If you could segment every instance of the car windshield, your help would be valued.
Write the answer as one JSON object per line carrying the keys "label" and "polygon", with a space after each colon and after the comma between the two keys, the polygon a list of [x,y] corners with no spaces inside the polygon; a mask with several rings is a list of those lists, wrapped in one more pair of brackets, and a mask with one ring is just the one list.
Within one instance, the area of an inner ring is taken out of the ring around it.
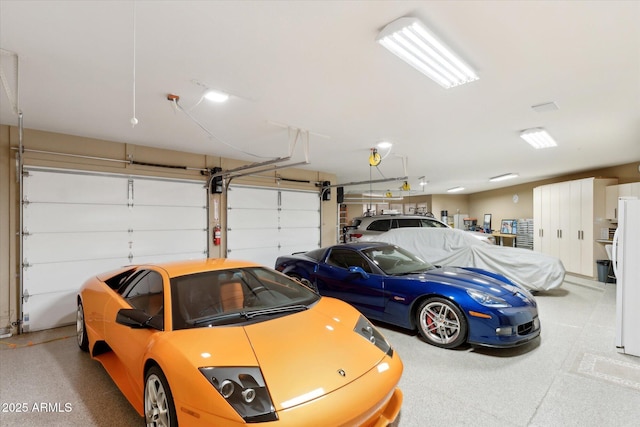
{"label": "car windshield", "polygon": [[388,245],[365,249],[362,252],[382,270],[386,275],[403,275],[424,272],[436,268],[429,263],[424,261],[407,251],[394,245]]}
{"label": "car windshield", "polygon": [[259,267],[210,271],[171,278],[172,314],[174,330],[205,326],[211,326],[250,321],[257,321],[305,310],[320,298],[317,294],[298,282],[280,273]]}

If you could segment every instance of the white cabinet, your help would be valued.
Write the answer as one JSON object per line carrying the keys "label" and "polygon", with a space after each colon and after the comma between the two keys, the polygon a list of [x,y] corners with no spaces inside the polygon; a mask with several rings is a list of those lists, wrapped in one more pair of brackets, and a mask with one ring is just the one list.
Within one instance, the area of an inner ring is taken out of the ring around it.
{"label": "white cabinet", "polygon": [[616,185],[611,185],[606,187],[606,218],[608,219],[617,220],[617,215],[618,197],[636,197],[640,198],[640,182],[634,182],[632,183],[628,183]]}
{"label": "white cabinet", "polygon": [[595,242],[600,236],[601,228],[609,226],[609,222],[605,219],[605,210],[606,186],[617,183],[617,179],[605,179],[587,178],[542,186],[534,188],[534,250],[542,252],[560,258],[568,272],[593,277],[597,276],[596,259],[607,258],[602,244]]}

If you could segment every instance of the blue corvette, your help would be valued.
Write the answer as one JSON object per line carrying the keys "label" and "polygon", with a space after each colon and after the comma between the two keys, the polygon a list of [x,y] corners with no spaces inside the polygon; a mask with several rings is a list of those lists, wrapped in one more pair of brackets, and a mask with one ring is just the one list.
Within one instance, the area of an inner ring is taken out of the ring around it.
{"label": "blue corvette", "polygon": [[448,267],[440,268],[423,261],[402,248],[385,243],[363,242],[351,244],[343,244],[277,258],[276,269],[313,287],[322,295],[338,298],[351,304],[369,318],[413,330],[417,329],[427,343],[446,348],[455,348],[465,343],[495,347],[513,347],[526,343],[540,335],[540,327],[536,301],[528,291],[502,275],[475,268]]}

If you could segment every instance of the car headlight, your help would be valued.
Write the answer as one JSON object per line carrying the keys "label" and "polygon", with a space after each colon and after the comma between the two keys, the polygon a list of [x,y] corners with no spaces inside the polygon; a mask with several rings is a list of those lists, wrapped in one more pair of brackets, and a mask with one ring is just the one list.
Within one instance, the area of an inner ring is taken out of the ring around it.
{"label": "car headlight", "polygon": [[374,327],[366,317],[360,316],[355,326],[354,331],[366,339],[377,347],[389,356],[393,356],[393,350],[382,334]]}
{"label": "car headlight", "polygon": [[499,308],[512,307],[508,302],[501,298],[484,292],[473,289],[468,289],[467,292],[470,297],[481,305],[494,308]]}
{"label": "car headlight", "polygon": [[278,419],[277,415],[259,367],[200,367],[200,371],[222,396],[247,423],[274,421]]}

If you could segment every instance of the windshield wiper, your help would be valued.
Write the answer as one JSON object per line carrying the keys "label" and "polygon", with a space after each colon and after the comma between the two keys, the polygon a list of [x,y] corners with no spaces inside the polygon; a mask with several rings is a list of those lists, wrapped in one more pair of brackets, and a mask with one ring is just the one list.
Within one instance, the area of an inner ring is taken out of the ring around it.
{"label": "windshield wiper", "polygon": [[205,324],[213,324],[226,322],[231,320],[244,319],[248,318],[245,312],[234,312],[232,313],[228,313],[213,315],[195,319],[189,320],[188,319],[187,323],[193,326],[197,326]]}
{"label": "windshield wiper", "polygon": [[298,304],[299,305],[293,305],[261,309],[249,311],[244,311],[220,314],[189,320],[187,323],[193,326],[199,326],[205,324],[226,324],[239,319],[248,320],[256,317],[293,312],[303,311],[307,309],[307,306]]}
{"label": "windshield wiper", "polygon": [[249,319],[260,316],[266,316],[274,314],[278,314],[290,312],[297,312],[307,310],[307,306],[299,304],[293,305],[278,307],[268,308],[250,311],[244,313],[247,319]]}
{"label": "windshield wiper", "polygon": [[425,273],[426,272],[432,270],[432,268],[427,268],[425,269],[415,270],[411,271],[394,274],[396,276],[401,276],[413,274]]}

